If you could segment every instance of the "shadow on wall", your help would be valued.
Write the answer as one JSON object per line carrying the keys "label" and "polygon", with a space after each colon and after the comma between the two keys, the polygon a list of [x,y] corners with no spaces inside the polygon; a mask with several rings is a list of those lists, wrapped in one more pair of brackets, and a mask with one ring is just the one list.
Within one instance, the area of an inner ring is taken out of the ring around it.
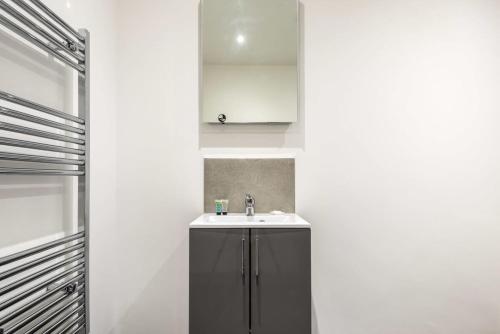
{"label": "shadow on wall", "polygon": [[[206,124],[202,123],[200,126],[200,148],[225,147],[237,148],[242,147],[269,147],[273,148],[278,147],[302,147],[304,143],[301,143],[300,136],[299,124],[274,124],[270,125],[266,124]],[[287,138],[291,136],[296,137],[297,140],[289,141]]]}
{"label": "shadow on wall", "polygon": [[[186,236],[176,248],[145,287],[135,301],[121,316],[116,327],[109,334],[132,334],[143,333],[170,334],[174,333],[179,334],[188,333],[188,299],[189,265],[187,256],[188,252],[188,239]],[[159,327],[165,330],[162,332],[158,332]]]}
{"label": "shadow on wall", "polygon": [[[0,220],[3,230],[9,233],[0,233],[0,247],[6,247],[47,237],[65,231],[72,231],[76,220],[73,214],[76,179],[60,177],[1,175],[0,179]],[[73,79],[77,76],[58,61],[28,44],[24,40],[5,31],[0,31],[0,90],[51,107],[71,113],[73,103]],[[23,106],[2,100],[0,106],[47,119],[61,121],[57,118]],[[0,131],[0,136],[14,139],[34,141],[39,143],[54,144],[52,139],[38,138],[19,133]],[[15,125],[26,126],[28,122],[3,115],[0,115],[0,122],[7,122]],[[0,150],[11,153],[34,154],[29,150],[4,145]],[[1,161],[0,167],[26,167],[26,163]],[[45,164],[28,164],[33,168],[53,169],[55,165]],[[45,152],[36,154],[57,157],[64,157],[57,152]],[[30,123],[29,126],[39,130],[47,130],[44,126]],[[61,130],[56,134],[64,134]]]}
{"label": "shadow on wall", "polygon": [[9,233],[0,233],[0,248],[7,247],[52,235],[59,232],[72,230],[72,185],[70,180],[59,177],[48,176],[32,177],[8,175],[1,175],[0,180],[0,220],[3,229]]}
{"label": "shadow on wall", "polygon": [[[135,301],[124,313],[120,318],[117,326],[108,334],[131,334],[144,333],[167,334],[188,334],[189,330],[188,319],[189,313],[189,296],[187,292],[189,291],[189,262],[187,257],[189,241],[186,237],[176,248],[145,287]],[[320,334],[318,326],[315,303],[313,299],[312,304],[312,334]],[[163,328],[165,332],[158,332],[158,328]]]}
{"label": "shadow on wall", "polygon": [[311,305],[312,307],[312,334],[320,334],[318,324],[316,311],[316,307],[314,301],[314,297],[313,297]]}
{"label": "shadow on wall", "polygon": [[[64,66],[55,62],[52,58],[21,42],[17,39],[5,32],[0,31],[0,45],[2,49],[1,57],[3,58],[2,62],[7,61],[15,64],[37,76],[42,77],[57,83],[61,86],[63,86],[65,82],[64,80],[65,70]],[[2,87],[6,89],[8,87]]]}
{"label": "shadow on wall", "polygon": [[36,179],[23,176],[8,175],[10,176],[2,175],[4,176],[0,176],[0,199],[10,199],[32,197],[37,197],[47,195],[62,195],[64,191],[64,179],[59,177],[45,176],[37,177]]}

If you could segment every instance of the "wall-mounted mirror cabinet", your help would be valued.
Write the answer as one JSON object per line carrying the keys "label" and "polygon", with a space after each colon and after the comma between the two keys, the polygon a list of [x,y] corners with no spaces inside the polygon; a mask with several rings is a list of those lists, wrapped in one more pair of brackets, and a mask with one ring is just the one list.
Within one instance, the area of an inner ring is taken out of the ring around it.
{"label": "wall-mounted mirror cabinet", "polygon": [[291,123],[297,121],[298,107],[298,47],[299,43],[298,6],[297,0],[201,0],[201,56],[202,60],[201,109],[202,120],[206,123]]}

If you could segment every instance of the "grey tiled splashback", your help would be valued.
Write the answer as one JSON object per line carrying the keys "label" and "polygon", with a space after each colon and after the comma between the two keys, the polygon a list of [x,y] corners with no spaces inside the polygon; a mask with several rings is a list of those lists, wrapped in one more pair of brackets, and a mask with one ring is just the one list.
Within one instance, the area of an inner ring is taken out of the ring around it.
{"label": "grey tiled splashback", "polygon": [[204,212],[209,213],[215,212],[214,199],[229,199],[229,213],[245,213],[244,197],[246,192],[252,194],[256,201],[255,209],[257,213],[267,213],[273,210],[279,210],[288,213],[295,213],[295,159],[204,159]]}

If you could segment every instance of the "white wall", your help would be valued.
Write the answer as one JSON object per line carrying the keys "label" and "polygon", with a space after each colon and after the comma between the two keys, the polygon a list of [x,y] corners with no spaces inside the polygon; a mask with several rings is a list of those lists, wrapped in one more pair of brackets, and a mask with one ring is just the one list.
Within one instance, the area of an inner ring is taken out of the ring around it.
{"label": "white wall", "polygon": [[[92,228],[91,233],[92,333],[188,333],[188,284],[187,223],[202,210],[202,167],[199,147],[230,146],[237,152],[256,147],[300,148],[297,158],[297,211],[313,222],[313,297],[315,334],[421,334],[425,333],[476,334],[499,333],[500,223],[499,134],[495,127],[499,122],[499,3],[485,0],[419,1],[304,0],[305,86],[304,113],[297,127],[248,127],[206,135],[198,120],[197,0],[118,1],[96,1],[74,2],[69,10],[63,0],[50,0],[46,2],[75,25],[88,27],[92,34]],[[118,13],[118,42],[116,46],[113,14]],[[118,64],[117,96],[115,101],[115,60]]]}
{"label": "white wall", "polygon": [[114,287],[119,293],[116,303],[119,320],[112,333],[188,333],[188,223],[202,211],[202,162],[198,152],[198,115],[197,16],[197,0],[174,1],[156,0],[140,1],[118,1],[119,58],[118,115],[118,206],[117,253],[119,260],[115,268],[121,275]]}
{"label": "white wall", "polygon": [[[421,334],[425,333],[476,334],[499,333],[500,227],[499,124],[499,2],[483,0],[419,1],[304,0],[304,111],[299,123],[295,126],[210,128],[199,125],[197,103],[197,0],[176,0],[118,1],[97,1],[73,2],[69,10],[63,0],[49,0],[45,2],[75,25],[88,27],[92,34],[92,154],[91,307],[92,333],[188,333],[187,223],[202,210],[202,168],[199,147],[233,147],[225,152],[267,151],[259,147],[297,149],[297,211],[313,222],[313,297],[315,334]],[[118,15],[118,42],[115,46],[114,10]],[[114,61],[118,61],[118,83],[116,99]]]}
{"label": "white wall", "polygon": [[313,222],[313,300],[318,333],[421,334],[425,333],[480,334],[500,332],[500,244],[500,133],[497,128],[500,121],[500,45],[496,42],[500,33],[500,2],[477,0],[403,1],[332,1],[306,0],[305,4],[305,40],[306,150],[297,158],[297,210]]}
{"label": "white wall", "polygon": [[119,272],[125,273],[117,284],[122,292],[118,301],[120,320],[115,333],[187,333],[187,223],[201,211],[202,173],[198,147],[226,146],[237,152],[256,147],[300,148],[297,158],[297,211],[313,222],[313,297],[315,334],[421,334],[425,333],[482,334],[499,332],[500,224],[499,132],[495,129],[499,121],[499,3],[485,0],[421,1],[304,0],[304,116],[296,127],[237,127],[221,130],[200,126],[201,139],[198,143],[197,77],[197,1],[120,1],[120,43],[118,194],[120,258]]}
{"label": "white wall", "polygon": [[[71,179],[60,177],[43,177],[0,175],[0,220],[2,228],[10,233],[0,233],[0,247],[2,252],[8,251],[8,247],[57,233],[63,230],[68,230],[72,223],[70,199],[73,187]],[[69,113],[73,112],[73,103],[72,84],[76,77],[69,70],[41,52],[27,45],[24,40],[17,37],[8,30],[2,27],[0,33],[0,90],[58,109],[64,110]],[[47,131],[46,127],[0,115],[0,121],[23,126],[28,126]],[[0,136],[24,140],[33,140],[30,136],[0,130]],[[19,153],[44,154],[38,151],[33,152],[14,147],[2,146],[1,151]],[[25,108],[1,100],[1,106],[14,109],[22,112],[26,112]],[[16,167],[20,163],[3,161],[1,166],[9,166]],[[64,143],[42,139],[38,141],[50,144],[64,145]],[[57,153],[44,152],[48,155],[60,157],[65,156]],[[27,111],[32,113],[36,116],[45,116],[37,112]],[[44,117],[58,121],[60,119],[49,116]]]}

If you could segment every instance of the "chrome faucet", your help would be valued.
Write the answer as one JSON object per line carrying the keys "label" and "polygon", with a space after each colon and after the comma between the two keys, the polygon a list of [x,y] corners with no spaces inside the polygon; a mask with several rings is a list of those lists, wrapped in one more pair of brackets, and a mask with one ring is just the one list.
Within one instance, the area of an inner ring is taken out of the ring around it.
{"label": "chrome faucet", "polygon": [[255,200],[253,196],[247,193],[245,198],[246,216],[254,216],[255,214]]}

